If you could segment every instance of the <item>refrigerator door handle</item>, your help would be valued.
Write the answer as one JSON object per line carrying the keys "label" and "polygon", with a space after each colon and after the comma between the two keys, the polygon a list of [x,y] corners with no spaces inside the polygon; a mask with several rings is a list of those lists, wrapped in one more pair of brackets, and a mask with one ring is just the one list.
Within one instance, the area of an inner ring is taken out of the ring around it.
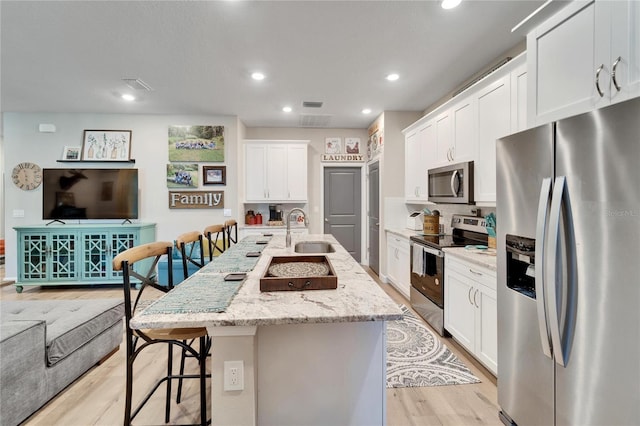
{"label": "refrigerator door handle", "polygon": [[545,294],[544,260],[545,246],[545,234],[547,227],[548,214],[551,191],[551,178],[544,178],[541,185],[538,207],[536,230],[535,259],[536,259],[535,276],[535,283],[537,314],[540,337],[543,352],[548,358],[552,358],[549,334],[546,317]]}
{"label": "refrigerator door handle", "polygon": [[565,351],[562,345],[560,334],[560,319],[558,316],[558,292],[562,292],[562,286],[557,284],[562,282],[562,271],[558,271],[559,258],[561,255],[559,248],[560,234],[560,218],[566,185],[566,177],[560,175],[553,186],[553,196],[551,202],[551,215],[549,223],[550,241],[551,245],[549,251],[551,254],[547,271],[546,283],[547,287],[546,292],[548,296],[549,322],[551,333],[551,340],[553,347],[553,353],[556,364],[566,367]]}

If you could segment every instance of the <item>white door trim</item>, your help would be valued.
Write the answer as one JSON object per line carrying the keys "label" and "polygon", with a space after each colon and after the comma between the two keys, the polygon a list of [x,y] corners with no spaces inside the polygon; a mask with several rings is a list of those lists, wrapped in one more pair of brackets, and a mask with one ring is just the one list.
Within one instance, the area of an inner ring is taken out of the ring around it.
{"label": "white door trim", "polygon": [[[361,229],[366,230],[365,226],[367,222],[367,214],[366,195],[364,190],[367,186],[366,175],[366,163],[360,162],[328,163],[322,162],[320,168],[320,216],[319,214],[321,225],[320,232],[324,233],[324,225],[325,221],[324,212],[324,174],[325,168],[334,168],[345,167],[360,168],[361,184]],[[368,265],[368,258],[367,241],[368,231],[366,232],[361,232],[361,264]]]}

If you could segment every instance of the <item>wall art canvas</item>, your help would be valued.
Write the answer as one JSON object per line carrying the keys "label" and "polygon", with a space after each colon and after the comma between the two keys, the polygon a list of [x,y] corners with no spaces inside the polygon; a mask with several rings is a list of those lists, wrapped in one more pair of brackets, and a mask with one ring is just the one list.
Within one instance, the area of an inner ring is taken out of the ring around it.
{"label": "wall art canvas", "polygon": [[360,154],[360,138],[345,138],[345,153],[350,154]]}
{"label": "wall art canvas", "polygon": [[224,162],[225,145],[224,138],[224,126],[192,125],[171,125],[168,129],[168,141],[169,161],[174,162],[185,162],[189,161],[202,162]]}
{"label": "wall art canvas", "polygon": [[126,161],[130,160],[130,149],[132,132],[128,130],[85,130],[82,151],[82,160],[87,161]]}
{"label": "wall art canvas", "polygon": [[340,154],[342,151],[342,143],[341,138],[325,138],[325,153],[328,154]]}
{"label": "wall art canvas", "polygon": [[195,163],[191,164],[182,164],[172,163],[167,165],[167,175],[166,179],[168,188],[197,188],[199,183],[198,177],[199,171],[198,164]]}

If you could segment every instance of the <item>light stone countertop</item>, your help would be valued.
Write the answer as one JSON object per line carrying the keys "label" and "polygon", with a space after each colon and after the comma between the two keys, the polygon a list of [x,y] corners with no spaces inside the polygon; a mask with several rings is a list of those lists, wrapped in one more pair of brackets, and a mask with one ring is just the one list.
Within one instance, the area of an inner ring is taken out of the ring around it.
{"label": "light stone countertop", "polygon": [[482,250],[474,249],[470,250],[463,247],[452,247],[443,249],[446,254],[445,256],[454,256],[459,258],[487,268],[493,271],[497,271],[497,264],[496,249],[490,249]]}
{"label": "light stone countertop", "polygon": [[410,238],[411,236],[422,235],[421,231],[406,229],[408,228],[388,228],[384,231],[394,234],[407,238]]}
{"label": "light stone countertop", "polygon": [[[164,314],[138,315],[131,319],[131,328],[153,328],[219,326],[250,326],[288,324],[381,321],[400,319],[403,313],[398,306],[330,234],[314,234],[306,235],[294,234],[290,248],[285,248],[285,236],[275,234],[264,248],[257,264],[248,276],[224,313],[177,313],[168,311]],[[330,261],[338,277],[338,288],[330,290],[260,292],[259,281],[270,262],[272,256],[282,255],[286,256],[301,255],[292,251],[297,241],[329,241],[334,247],[336,252],[326,254]],[[194,286],[185,286],[179,285],[171,291],[180,291],[181,287],[195,293]],[[205,272],[201,271],[193,275],[201,279]],[[206,291],[206,287],[202,286],[202,291]],[[199,294],[193,294],[194,299]]]}

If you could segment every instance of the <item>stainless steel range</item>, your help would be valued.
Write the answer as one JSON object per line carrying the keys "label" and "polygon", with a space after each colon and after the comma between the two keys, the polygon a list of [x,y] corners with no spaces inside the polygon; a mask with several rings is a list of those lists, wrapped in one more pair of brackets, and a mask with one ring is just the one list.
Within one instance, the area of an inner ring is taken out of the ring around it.
{"label": "stainless steel range", "polygon": [[486,245],[488,241],[485,218],[472,216],[458,215],[452,215],[452,234],[424,235],[411,236],[411,250],[410,259],[411,277],[410,300],[412,306],[442,337],[447,333],[444,327],[444,253],[441,248],[452,247],[459,247],[469,245]]}

